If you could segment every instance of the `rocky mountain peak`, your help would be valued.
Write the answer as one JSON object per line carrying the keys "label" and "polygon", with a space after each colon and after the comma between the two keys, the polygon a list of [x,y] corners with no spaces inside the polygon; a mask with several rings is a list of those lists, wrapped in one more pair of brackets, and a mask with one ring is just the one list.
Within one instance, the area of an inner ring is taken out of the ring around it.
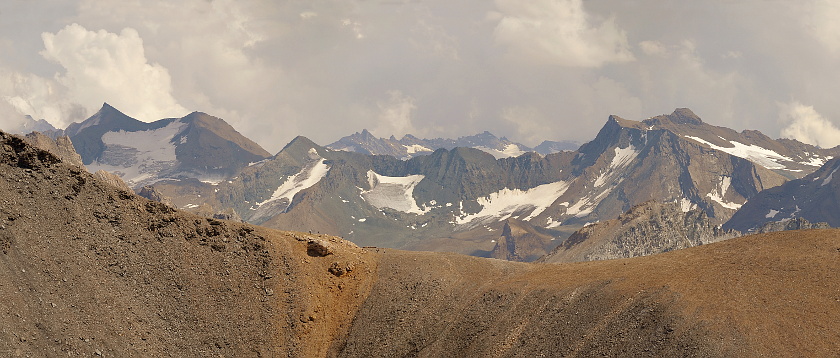
{"label": "rocky mountain peak", "polygon": [[671,115],[672,118],[674,118],[676,123],[697,124],[701,124],[703,123],[699,116],[697,116],[694,112],[687,108],[677,108]]}
{"label": "rocky mountain peak", "polygon": [[284,147],[278,154],[283,153],[291,154],[293,156],[299,156],[308,153],[311,149],[315,149],[317,151],[322,151],[323,148],[308,138],[303,136],[297,136]]}

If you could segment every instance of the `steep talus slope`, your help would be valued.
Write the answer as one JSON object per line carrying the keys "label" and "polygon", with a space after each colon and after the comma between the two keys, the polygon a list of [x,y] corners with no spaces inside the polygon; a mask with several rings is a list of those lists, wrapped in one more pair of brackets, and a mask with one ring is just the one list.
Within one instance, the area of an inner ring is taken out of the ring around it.
{"label": "steep talus slope", "polygon": [[27,145],[22,139],[0,133],[0,308],[0,351],[13,356],[163,356],[182,357],[227,356],[359,357],[382,356],[677,356],[830,356],[840,350],[840,287],[834,282],[840,271],[840,233],[836,230],[800,231],[757,235],[641,258],[570,264],[526,264],[448,254],[360,248],[334,237],[284,232],[190,215],[117,189],[50,154]]}
{"label": "steep talus slope", "polygon": [[825,222],[832,227],[840,227],[840,174],[836,174],[840,164],[840,159],[834,159],[829,161],[818,170],[800,179],[787,182],[783,185],[766,190],[758,194],[748,202],[725,224],[723,228],[744,231],[755,231],[768,223],[782,223],[798,218],[802,218],[813,223]]}
{"label": "steep talus slope", "polygon": [[710,220],[703,210],[695,209],[685,211],[676,203],[661,203],[650,201],[634,207],[616,219],[596,223],[583,228],[573,234],[550,253],[538,261],[547,263],[572,262],[626,258],[648,255],[707,244],[740,236],[740,232],[722,230]]}
{"label": "steep talus slope", "polygon": [[114,188],[77,167],[62,163],[58,157],[27,145],[22,139],[0,133],[0,320],[0,351],[13,356],[153,356],[158,357],[255,356],[324,356],[330,343],[342,340],[352,316],[370,286],[375,265],[365,251],[336,238],[273,231],[262,228],[193,216]]}

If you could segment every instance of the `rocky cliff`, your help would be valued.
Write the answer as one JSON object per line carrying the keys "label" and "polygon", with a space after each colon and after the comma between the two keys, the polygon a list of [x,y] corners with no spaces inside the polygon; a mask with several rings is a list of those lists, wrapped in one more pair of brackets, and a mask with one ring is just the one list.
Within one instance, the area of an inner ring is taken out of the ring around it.
{"label": "rocky cliff", "polygon": [[543,257],[539,261],[548,263],[604,260],[644,256],[707,244],[740,236],[740,232],[722,230],[707,216],[703,210],[695,209],[683,211],[679,204],[650,201],[634,207],[615,219],[588,225],[573,234],[549,254]]}

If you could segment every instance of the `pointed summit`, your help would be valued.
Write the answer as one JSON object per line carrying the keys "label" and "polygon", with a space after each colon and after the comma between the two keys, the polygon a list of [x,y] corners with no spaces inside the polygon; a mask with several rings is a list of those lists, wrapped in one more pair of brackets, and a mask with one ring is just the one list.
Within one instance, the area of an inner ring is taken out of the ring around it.
{"label": "pointed summit", "polygon": [[91,164],[93,160],[97,159],[104,149],[105,145],[102,141],[103,134],[113,131],[123,131],[130,132],[143,130],[147,124],[126,115],[107,103],[103,103],[103,105],[99,111],[92,116],[80,123],[73,123],[69,125],[65,131],[65,135],[70,137],[80,155],[81,155],[85,165]]}
{"label": "pointed summit", "polygon": [[678,108],[670,115],[672,122],[680,124],[687,124],[702,125],[703,121],[693,112],[687,108]]}

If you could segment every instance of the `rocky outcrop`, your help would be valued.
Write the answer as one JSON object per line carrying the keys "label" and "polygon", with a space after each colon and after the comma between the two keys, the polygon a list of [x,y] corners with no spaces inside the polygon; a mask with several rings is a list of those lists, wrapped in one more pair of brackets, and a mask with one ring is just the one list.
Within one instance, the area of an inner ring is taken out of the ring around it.
{"label": "rocky outcrop", "polygon": [[46,135],[36,131],[28,133],[24,137],[27,142],[32,145],[43,150],[49,151],[59,157],[64,162],[84,168],[81,156],[77,152],[70,138],[66,136],[62,136],[58,137],[54,140]]}
{"label": "rocky outcrop", "polygon": [[826,222],[812,223],[805,219],[800,217],[793,219],[784,221],[768,222],[756,230],[757,233],[765,233],[783,231],[817,229],[826,229],[831,227]]}
{"label": "rocky outcrop", "polygon": [[[94,171],[93,176],[99,180],[109,184],[121,190],[129,192],[133,191],[120,177],[112,173],[103,170],[99,170],[95,172]],[[149,198],[153,201],[154,199]],[[157,201],[162,201],[160,200],[154,200]]]}
{"label": "rocky outcrop", "polygon": [[148,185],[143,187],[136,193],[140,196],[149,200],[162,203],[167,205],[171,205],[171,200],[153,186]]}
{"label": "rocky outcrop", "polygon": [[674,203],[665,204],[650,201],[636,206],[616,219],[589,225],[574,233],[552,252],[538,261],[547,263],[603,260],[643,256],[702,245],[739,236],[739,231],[723,231],[711,221],[703,210],[694,210],[682,211],[679,205]]}
{"label": "rocky outcrop", "polygon": [[494,258],[512,261],[530,262],[536,260],[549,252],[562,241],[546,233],[545,230],[540,230],[522,221],[514,219],[509,219],[505,221],[502,231],[490,256]]}

